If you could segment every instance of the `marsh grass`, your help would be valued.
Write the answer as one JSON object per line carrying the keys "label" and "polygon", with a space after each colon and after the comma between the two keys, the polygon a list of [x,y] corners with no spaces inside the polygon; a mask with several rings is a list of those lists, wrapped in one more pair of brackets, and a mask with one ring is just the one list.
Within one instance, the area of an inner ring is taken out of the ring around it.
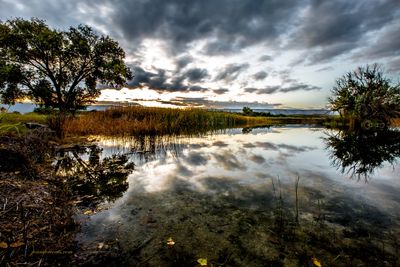
{"label": "marsh grass", "polygon": [[33,113],[22,114],[18,113],[1,113],[0,116],[0,135],[2,134],[11,133],[15,133],[19,134],[21,133],[25,133],[27,129],[24,124],[25,123],[30,122],[34,122],[44,124],[46,123],[46,115],[39,114],[35,113],[31,112]]}
{"label": "marsh grass", "polygon": [[117,107],[102,111],[92,112],[80,115],[74,118],[69,118],[65,121],[64,130],[67,135],[107,135],[111,136],[116,135],[164,135],[187,134],[204,133],[209,131],[233,127],[239,127],[252,126],[271,123],[271,119],[259,117],[250,117],[226,112],[214,111],[210,111],[203,109],[179,109],[133,106],[135,107]]}
{"label": "marsh grass", "polygon": [[46,121],[46,115],[45,115],[32,112],[30,113],[23,114],[17,113],[6,113],[0,114],[0,123],[4,124],[9,123],[9,124],[16,123],[34,122],[41,123],[45,123]]}

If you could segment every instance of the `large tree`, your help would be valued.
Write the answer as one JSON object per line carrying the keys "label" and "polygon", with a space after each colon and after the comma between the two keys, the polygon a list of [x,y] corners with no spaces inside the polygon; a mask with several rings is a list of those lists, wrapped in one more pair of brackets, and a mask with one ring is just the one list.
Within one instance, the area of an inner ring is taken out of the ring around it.
{"label": "large tree", "polygon": [[0,99],[3,103],[10,104],[14,103],[16,99],[26,96],[30,98],[36,103],[48,107],[57,108],[61,111],[65,112],[77,110],[92,102],[101,93],[96,84],[101,84],[114,87],[119,87],[125,84],[126,80],[132,77],[131,71],[124,62],[125,54],[123,50],[116,41],[107,36],[99,36],[90,27],[81,25],[76,28],[72,27],[67,31],[63,31],[52,29],[42,20],[37,19],[25,20],[19,18],[0,23]]}
{"label": "large tree", "polygon": [[379,65],[375,64],[364,67],[360,67],[356,70],[348,73],[336,81],[336,85],[332,91],[333,96],[329,100],[332,110],[337,111],[344,116],[362,123],[368,120],[375,120],[386,124],[394,117],[400,117],[400,85],[393,85],[389,79],[385,77]]}

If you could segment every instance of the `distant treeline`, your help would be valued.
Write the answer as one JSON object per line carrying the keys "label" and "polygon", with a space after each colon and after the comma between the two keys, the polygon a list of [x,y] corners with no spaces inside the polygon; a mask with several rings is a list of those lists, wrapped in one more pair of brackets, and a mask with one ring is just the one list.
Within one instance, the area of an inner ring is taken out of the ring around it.
{"label": "distant treeline", "polygon": [[325,113],[324,110],[319,110],[315,113],[311,113],[310,110],[305,110],[305,111],[309,112],[304,114],[302,113],[291,113],[287,114],[279,112],[279,110],[274,110],[273,112],[267,111],[268,112],[262,111],[255,111],[252,109],[248,107],[244,107],[241,112],[235,112],[241,114],[242,114],[246,116],[263,117],[314,117],[321,116],[334,115],[329,111],[327,109]]}

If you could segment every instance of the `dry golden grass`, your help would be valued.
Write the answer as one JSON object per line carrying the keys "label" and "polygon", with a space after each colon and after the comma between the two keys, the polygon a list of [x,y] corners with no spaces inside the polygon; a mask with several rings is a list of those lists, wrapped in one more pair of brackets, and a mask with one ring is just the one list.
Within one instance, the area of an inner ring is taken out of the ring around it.
{"label": "dry golden grass", "polygon": [[147,107],[135,106],[133,107],[118,107],[109,109],[105,111],[100,111],[83,114],[77,117],[67,119],[64,126],[65,135],[107,135],[111,136],[116,135],[125,135],[158,134],[162,135],[203,133],[212,130],[221,129],[229,127],[244,126],[249,126],[267,124],[270,120],[264,117],[249,117],[226,112],[210,111],[202,109],[180,109]]}
{"label": "dry golden grass", "polygon": [[400,127],[400,118],[395,118],[397,119],[392,119],[391,121],[391,125],[396,127]]}

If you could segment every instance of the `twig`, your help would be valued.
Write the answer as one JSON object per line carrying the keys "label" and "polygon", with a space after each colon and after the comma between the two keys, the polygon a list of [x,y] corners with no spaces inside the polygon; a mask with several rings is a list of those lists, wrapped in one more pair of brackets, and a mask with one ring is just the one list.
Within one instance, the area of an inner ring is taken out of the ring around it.
{"label": "twig", "polygon": [[131,251],[131,254],[134,254],[139,251],[151,241],[154,239],[154,236],[151,237],[146,240],[141,244],[137,247]]}
{"label": "twig", "polygon": [[87,165],[79,156],[74,150],[73,152],[72,152],[78,163],[83,167],[86,172],[86,174],[88,174],[91,178],[95,180],[97,178],[90,172],[94,172],[94,170]]}
{"label": "twig", "polygon": [[9,199],[5,198],[5,203],[3,205],[3,211],[4,211],[8,202],[8,200]]}
{"label": "twig", "polygon": [[298,199],[298,187],[300,178],[298,174],[297,179],[295,185],[295,189],[296,205],[296,223],[298,226],[299,222],[299,214]]}
{"label": "twig", "polygon": [[279,209],[280,225],[283,226],[283,205],[282,192],[280,180],[279,176],[276,178],[278,178],[279,194],[279,207],[280,205]]}

